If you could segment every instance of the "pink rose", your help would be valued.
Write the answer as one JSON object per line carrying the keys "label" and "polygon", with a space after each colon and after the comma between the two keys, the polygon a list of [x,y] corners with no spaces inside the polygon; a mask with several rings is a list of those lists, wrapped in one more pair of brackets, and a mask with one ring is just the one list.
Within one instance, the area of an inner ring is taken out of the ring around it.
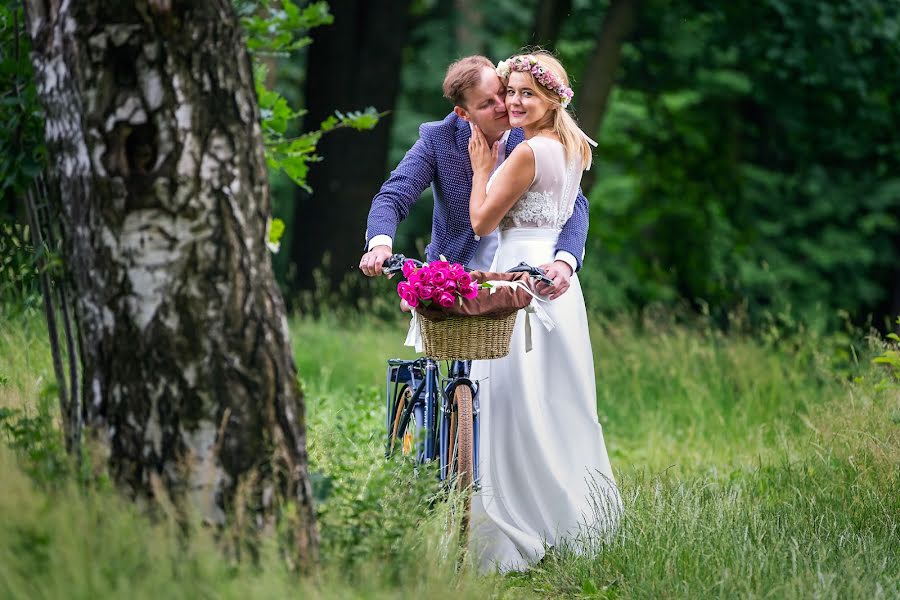
{"label": "pink rose", "polygon": [[472,276],[467,272],[463,272],[456,280],[458,285],[462,287],[463,286],[470,286],[473,282]]}
{"label": "pink rose", "polygon": [[420,299],[424,300],[428,300],[432,299],[435,293],[435,287],[427,284],[422,284],[417,291]]}
{"label": "pink rose", "polygon": [[431,275],[431,282],[436,286],[442,286],[448,279],[448,272],[446,268],[433,268]]}
{"label": "pink rose", "polygon": [[436,300],[438,304],[442,307],[447,308],[453,306],[455,299],[455,295],[449,292],[444,291],[439,293]]}
{"label": "pink rose", "polygon": [[452,279],[448,279],[443,285],[443,289],[450,292],[454,292],[458,289],[458,285],[456,281]]}
{"label": "pink rose", "polygon": [[399,282],[397,287],[398,295],[409,304],[410,307],[416,307],[418,304],[418,299],[412,285],[405,281]]}
{"label": "pink rose", "polygon": [[450,265],[447,261],[440,260],[438,261],[434,261],[428,264],[432,269],[441,270],[445,271],[449,269]]}
{"label": "pink rose", "polygon": [[471,299],[477,297],[479,291],[479,287],[475,283],[471,283],[467,286],[459,286],[459,292],[463,298],[467,299]]}
{"label": "pink rose", "polygon": [[424,283],[431,283],[432,277],[432,269],[429,265],[425,265],[416,272],[420,278],[418,280]]}
{"label": "pink rose", "polygon": [[416,272],[416,266],[413,261],[408,259],[403,263],[402,268],[402,273],[405,278],[409,279],[412,273]]}
{"label": "pink rose", "polygon": [[458,263],[454,263],[449,266],[448,272],[449,278],[453,280],[457,280],[461,274],[465,273],[464,267]]}

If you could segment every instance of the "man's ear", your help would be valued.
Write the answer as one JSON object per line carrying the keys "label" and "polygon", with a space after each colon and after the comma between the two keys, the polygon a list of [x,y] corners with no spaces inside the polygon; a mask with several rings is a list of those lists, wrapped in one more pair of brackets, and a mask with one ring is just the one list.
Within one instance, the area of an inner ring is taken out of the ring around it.
{"label": "man's ear", "polygon": [[467,111],[463,107],[456,105],[453,110],[455,114],[464,120],[470,121],[471,119]]}

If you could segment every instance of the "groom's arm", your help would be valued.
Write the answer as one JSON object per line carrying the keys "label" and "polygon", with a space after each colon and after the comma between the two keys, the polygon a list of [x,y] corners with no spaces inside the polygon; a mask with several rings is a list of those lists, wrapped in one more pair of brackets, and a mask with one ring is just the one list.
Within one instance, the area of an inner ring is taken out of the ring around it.
{"label": "groom's arm", "polygon": [[399,223],[408,216],[410,210],[422,193],[432,182],[436,175],[436,160],[433,150],[420,129],[420,137],[393,171],[374,198],[368,215],[365,239],[366,243],[365,250],[369,250],[378,245],[391,246]]}
{"label": "groom's arm", "polygon": [[584,256],[589,220],[589,213],[588,202],[582,191],[579,188],[572,215],[562,228],[557,242],[556,253],[556,260],[561,260],[567,263],[572,267],[573,273],[581,268]]}
{"label": "groom's arm", "polygon": [[538,284],[537,291],[552,300],[561,296],[569,289],[571,275],[580,269],[583,260],[588,226],[589,214],[587,200],[580,188],[572,214],[561,230],[557,243],[555,259],[553,263],[541,265],[549,278],[553,280],[553,285]]}

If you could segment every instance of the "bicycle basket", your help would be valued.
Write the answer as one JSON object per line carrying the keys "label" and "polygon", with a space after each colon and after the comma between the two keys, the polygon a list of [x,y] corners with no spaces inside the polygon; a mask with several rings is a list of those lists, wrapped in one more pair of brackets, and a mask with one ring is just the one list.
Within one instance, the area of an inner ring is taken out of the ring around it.
{"label": "bicycle basket", "polygon": [[465,317],[454,316],[440,320],[433,320],[419,313],[420,324],[425,355],[440,360],[482,360],[500,358],[509,354],[511,337],[518,312],[513,312],[504,317],[469,316]]}
{"label": "bicycle basket", "polygon": [[[508,287],[481,289],[477,297],[449,308],[441,308],[434,305],[417,308],[425,355],[440,360],[483,360],[500,358],[509,354],[510,341],[518,311],[530,304],[531,296],[520,289]],[[471,274],[477,282],[492,281],[530,281],[526,273],[496,273],[475,271]]]}

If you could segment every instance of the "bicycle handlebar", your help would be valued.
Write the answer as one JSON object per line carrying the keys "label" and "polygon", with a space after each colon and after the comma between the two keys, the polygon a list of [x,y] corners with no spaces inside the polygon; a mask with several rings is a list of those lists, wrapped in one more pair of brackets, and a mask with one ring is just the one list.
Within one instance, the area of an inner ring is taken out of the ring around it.
{"label": "bicycle handlebar", "polygon": [[[519,272],[524,272],[529,274],[532,278],[549,286],[554,286],[553,280],[547,277],[545,271],[537,267],[529,265],[523,261],[511,269],[507,270],[508,273]],[[388,275],[397,273],[402,271],[402,266],[406,260],[412,260],[417,267],[421,267],[424,262],[414,259],[408,259],[401,253],[391,255],[383,264],[382,269],[383,274]],[[473,271],[467,267],[463,267],[468,271]]]}

